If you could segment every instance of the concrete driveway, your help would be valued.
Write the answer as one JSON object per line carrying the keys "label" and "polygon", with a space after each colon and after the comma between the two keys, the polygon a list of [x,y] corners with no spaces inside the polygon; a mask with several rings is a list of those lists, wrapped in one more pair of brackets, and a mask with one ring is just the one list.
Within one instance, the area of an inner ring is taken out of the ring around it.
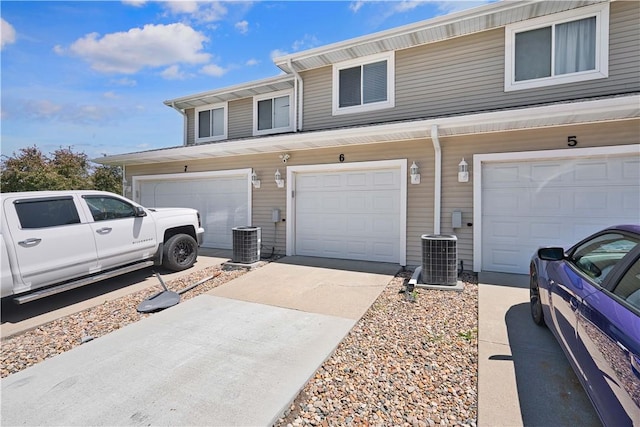
{"label": "concrete driveway", "polygon": [[[349,262],[350,270],[343,269],[345,261],[317,261],[293,257],[266,265],[204,294],[8,377],[2,380],[1,425],[271,425],[279,417],[318,368],[337,346],[397,272],[399,266],[390,264]],[[309,306],[316,308],[311,312],[303,310]]]}
{"label": "concrete driveway", "polygon": [[591,426],[601,426],[600,420],[562,350],[549,330],[534,324],[530,317],[528,286],[479,284],[479,363],[478,386],[478,427],[487,427],[552,426],[556,427]]}

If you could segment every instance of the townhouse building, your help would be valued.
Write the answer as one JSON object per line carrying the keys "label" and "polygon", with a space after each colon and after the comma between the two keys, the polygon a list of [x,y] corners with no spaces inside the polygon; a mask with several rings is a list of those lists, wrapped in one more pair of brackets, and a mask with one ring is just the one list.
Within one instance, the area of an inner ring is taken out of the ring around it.
{"label": "townhouse building", "polygon": [[386,262],[412,266],[421,265],[421,235],[457,235],[458,258],[462,268],[484,275],[528,274],[530,255],[541,245],[567,245],[606,225],[640,221],[640,3],[633,1],[567,0],[500,2],[273,59],[281,73],[274,77],[168,100],[164,103],[184,117],[184,137],[175,147],[104,157],[100,163],[124,166],[127,196],[147,206],[179,205],[197,208],[202,213],[206,248],[232,248],[232,227],[251,225],[262,228],[263,253],[272,253]]}

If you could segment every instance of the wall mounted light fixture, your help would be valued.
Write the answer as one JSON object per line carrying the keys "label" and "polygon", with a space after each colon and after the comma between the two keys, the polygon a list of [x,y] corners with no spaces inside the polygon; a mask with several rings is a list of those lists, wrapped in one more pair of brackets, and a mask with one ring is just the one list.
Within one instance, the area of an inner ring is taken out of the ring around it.
{"label": "wall mounted light fixture", "polygon": [[458,182],[468,182],[469,180],[468,164],[467,163],[463,158],[461,162],[459,163],[458,168]]}
{"label": "wall mounted light fixture", "polygon": [[258,178],[256,173],[254,170],[251,175],[251,182],[254,188],[260,188],[261,182]]}
{"label": "wall mounted light fixture", "polygon": [[281,174],[278,169],[277,171],[276,169],[275,176],[275,181],[279,189],[280,188],[284,188],[285,181],[282,178]]}
{"label": "wall mounted light fixture", "polygon": [[411,164],[410,170],[411,184],[420,184],[420,178],[419,169],[415,162],[415,161]]}

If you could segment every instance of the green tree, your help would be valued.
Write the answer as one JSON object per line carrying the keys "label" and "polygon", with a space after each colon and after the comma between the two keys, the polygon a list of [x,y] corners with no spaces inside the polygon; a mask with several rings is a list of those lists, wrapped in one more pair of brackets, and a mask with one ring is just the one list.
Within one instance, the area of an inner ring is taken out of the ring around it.
{"label": "green tree", "polygon": [[122,192],[122,170],[119,166],[99,165],[93,169],[92,179],[93,177],[93,188],[96,190],[107,191],[119,194]]}
{"label": "green tree", "polygon": [[12,156],[3,156],[0,165],[0,183],[2,192],[51,190],[94,189],[121,193],[121,168],[116,166],[95,165],[89,161],[86,154],[74,152],[71,147],[55,150],[50,157],[45,155],[37,146],[20,149],[18,153],[14,152]]}

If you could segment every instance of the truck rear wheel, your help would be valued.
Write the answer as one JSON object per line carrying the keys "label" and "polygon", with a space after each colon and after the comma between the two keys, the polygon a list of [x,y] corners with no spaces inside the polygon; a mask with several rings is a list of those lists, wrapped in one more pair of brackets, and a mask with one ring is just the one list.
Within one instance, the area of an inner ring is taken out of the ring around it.
{"label": "truck rear wheel", "polygon": [[168,239],[164,246],[163,253],[163,266],[168,269],[174,271],[179,271],[192,267],[196,260],[198,251],[197,243],[194,238],[186,234],[177,234]]}

